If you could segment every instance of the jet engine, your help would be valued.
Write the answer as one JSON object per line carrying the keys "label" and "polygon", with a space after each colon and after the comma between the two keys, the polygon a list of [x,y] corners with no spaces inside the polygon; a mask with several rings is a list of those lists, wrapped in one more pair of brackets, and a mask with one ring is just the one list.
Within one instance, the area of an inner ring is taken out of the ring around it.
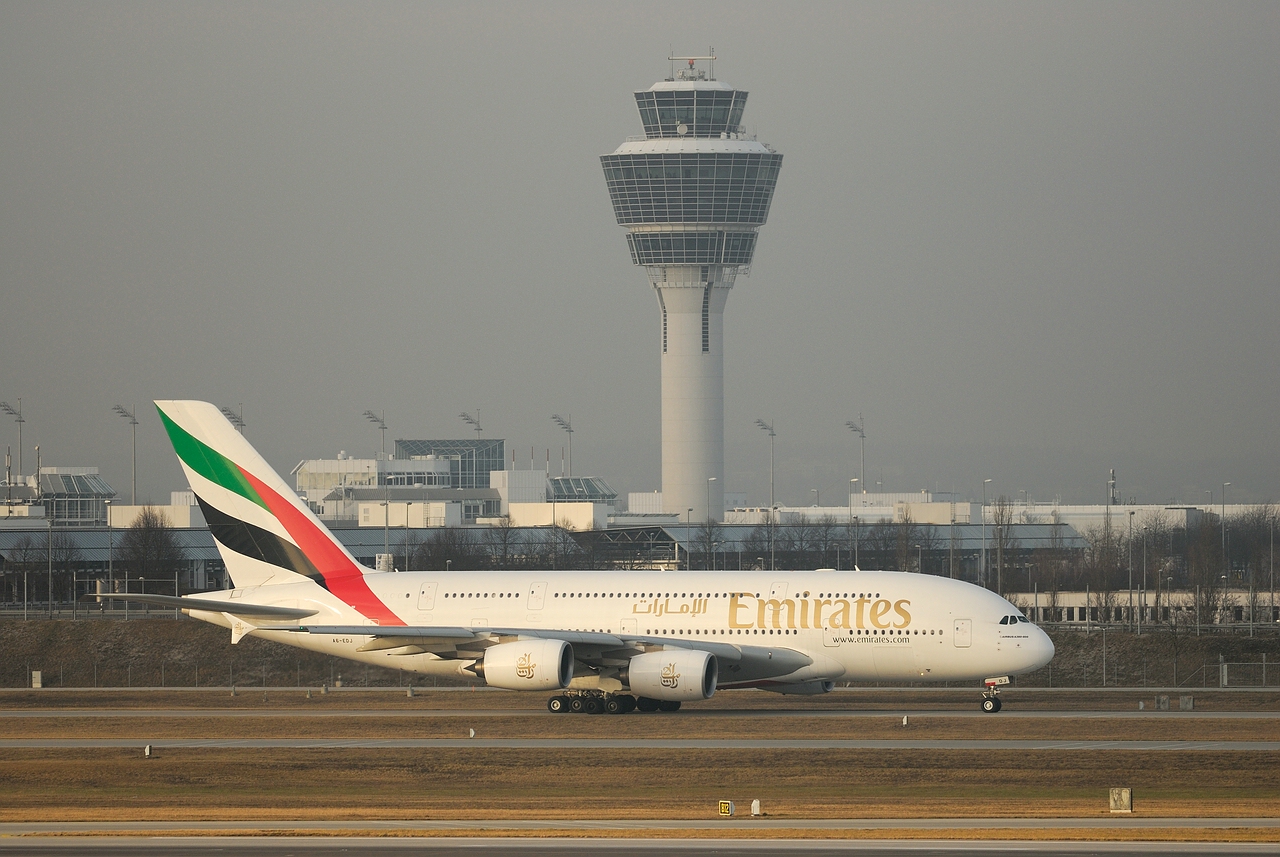
{"label": "jet engine", "polygon": [[483,657],[466,669],[484,679],[487,685],[512,690],[556,690],[566,688],[573,678],[574,656],[572,646],[567,642],[559,640],[528,640],[495,645],[485,650]]}
{"label": "jet engine", "polygon": [[709,652],[694,650],[669,650],[658,652],[650,652],[632,657],[624,673],[624,679],[635,694],[657,700],[678,701],[708,699],[714,694],[718,677],[717,658]]}

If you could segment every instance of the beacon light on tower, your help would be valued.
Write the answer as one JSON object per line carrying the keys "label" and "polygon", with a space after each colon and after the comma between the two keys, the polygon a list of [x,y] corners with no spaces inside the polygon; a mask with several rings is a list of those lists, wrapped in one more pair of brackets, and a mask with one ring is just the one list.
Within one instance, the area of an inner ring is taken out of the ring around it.
{"label": "beacon light on tower", "polygon": [[645,132],[601,159],[617,222],[626,229],[633,264],[644,267],[657,295],[661,318],[662,492],[665,511],[702,510],[701,520],[717,520],[723,508],[724,475],[723,428],[723,310],[735,278],[751,264],[759,226],[765,224],[783,156],[744,133],[741,121],[748,92],[737,90],[694,67],[696,61],[714,62],[714,57],[669,57],[670,61],[688,60],[688,66],[635,95]]}

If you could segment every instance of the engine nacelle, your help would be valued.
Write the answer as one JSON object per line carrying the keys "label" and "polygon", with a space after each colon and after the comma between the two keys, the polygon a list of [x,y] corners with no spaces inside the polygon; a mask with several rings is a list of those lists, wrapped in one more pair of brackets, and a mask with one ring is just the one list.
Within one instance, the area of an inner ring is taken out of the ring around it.
{"label": "engine nacelle", "polygon": [[484,679],[487,685],[512,690],[558,690],[568,686],[573,677],[574,657],[572,646],[567,642],[559,640],[529,640],[495,645],[485,650],[483,658],[467,669]]}
{"label": "engine nacelle", "polygon": [[716,657],[708,652],[696,650],[669,650],[642,654],[632,658],[625,672],[625,678],[632,692],[640,696],[659,700],[678,701],[708,699],[715,693],[718,676],[718,665]]}
{"label": "engine nacelle", "polygon": [[829,680],[814,680],[800,683],[782,683],[766,685],[760,689],[786,695],[818,695],[831,692],[834,687],[834,682]]}

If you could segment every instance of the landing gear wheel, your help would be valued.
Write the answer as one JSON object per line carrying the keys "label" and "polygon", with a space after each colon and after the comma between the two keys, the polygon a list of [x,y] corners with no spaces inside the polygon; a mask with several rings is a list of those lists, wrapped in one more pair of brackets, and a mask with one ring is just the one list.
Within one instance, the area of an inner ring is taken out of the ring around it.
{"label": "landing gear wheel", "polygon": [[681,705],[681,701],[661,700],[658,704],[658,710],[664,712],[671,712],[678,711]]}
{"label": "landing gear wheel", "polygon": [[637,707],[640,712],[647,713],[658,711],[660,705],[659,701],[651,698],[643,697],[639,697],[637,701]]}
{"label": "landing gear wheel", "polygon": [[620,697],[612,696],[604,700],[604,712],[613,715],[625,713],[627,709]]}
{"label": "landing gear wheel", "polygon": [[554,696],[548,700],[547,706],[549,711],[554,714],[566,713],[569,709],[569,701],[567,697],[561,696]]}
{"label": "landing gear wheel", "polygon": [[995,697],[984,697],[984,698],[981,704],[982,710],[987,713],[998,713],[1002,707],[999,699]]}
{"label": "landing gear wheel", "polygon": [[575,696],[569,699],[569,710],[573,713],[582,713],[584,710],[584,698]]}
{"label": "landing gear wheel", "polygon": [[623,695],[616,698],[624,705],[623,713],[629,713],[637,708],[637,702],[635,698],[629,695]]}
{"label": "landing gear wheel", "polygon": [[589,697],[583,701],[583,709],[587,714],[596,715],[605,712],[605,704],[603,700],[597,697]]}

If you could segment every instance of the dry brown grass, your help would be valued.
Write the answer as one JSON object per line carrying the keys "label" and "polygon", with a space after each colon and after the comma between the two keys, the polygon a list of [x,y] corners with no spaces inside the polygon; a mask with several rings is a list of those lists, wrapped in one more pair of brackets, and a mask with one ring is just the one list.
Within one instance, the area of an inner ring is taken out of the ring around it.
{"label": "dry brown grass", "polygon": [[[1154,828],[1131,830],[1106,828],[990,829],[916,829],[906,828],[813,830],[800,828],[648,829],[557,829],[517,830],[494,828],[472,830],[407,828],[397,829],[379,828],[375,830],[354,826],[350,828],[317,830],[303,827],[291,830],[275,828],[254,829],[241,827],[222,829],[165,830],[164,837],[220,837],[243,836],[284,838],[307,837],[359,837],[383,839],[430,837],[434,839],[476,838],[595,839],[808,840],[841,840],[896,841],[900,840],[1019,841],[1225,842],[1252,843],[1280,841],[1280,831],[1270,828]],[[67,838],[92,837],[135,837],[138,832],[111,832],[39,834],[43,837]]]}
{"label": "dry brown grass", "polygon": [[30,821],[53,817],[69,820],[438,819],[463,818],[707,818],[719,798],[760,799],[774,818],[1010,817],[1105,816],[1108,786],[1132,786],[1143,816],[1275,816],[1280,813],[1280,753],[1182,753],[1080,752],[784,751],[718,752],[510,750],[230,750],[166,750],[148,761],[137,751],[12,750],[0,765],[1,821]]}
{"label": "dry brown grass", "polygon": [[169,739],[289,738],[327,739],[462,738],[473,728],[482,738],[568,738],[761,739],[776,738],[855,739],[1122,740],[1280,740],[1280,719],[1219,720],[1202,718],[1082,719],[946,718],[915,715],[904,729],[898,717],[823,718],[693,717],[682,715],[635,715],[620,717],[552,716],[489,716],[482,718],[461,716],[401,717],[256,717],[245,711],[246,716],[168,717],[162,715],[115,718],[80,716],[70,712],[61,716],[0,719],[0,739],[43,738],[136,738],[141,742]]}

